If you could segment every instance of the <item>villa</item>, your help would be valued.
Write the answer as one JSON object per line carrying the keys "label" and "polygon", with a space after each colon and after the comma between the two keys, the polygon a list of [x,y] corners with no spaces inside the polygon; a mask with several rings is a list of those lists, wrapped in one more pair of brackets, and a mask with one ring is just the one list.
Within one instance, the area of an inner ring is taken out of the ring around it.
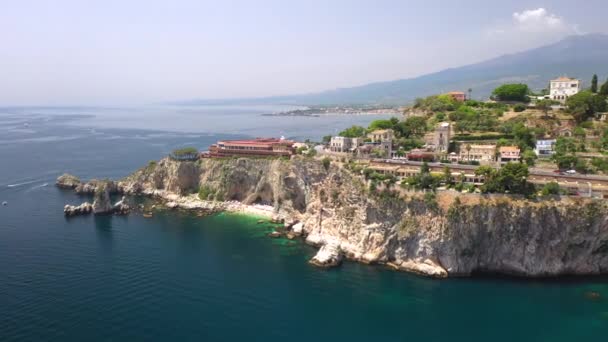
{"label": "villa", "polygon": [[574,95],[578,93],[581,89],[581,82],[580,80],[567,77],[561,77],[550,81],[550,99],[562,102],[565,102],[569,97]]}
{"label": "villa", "polygon": [[510,162],[516,162],[520,160],[520,149],[516,146],[501,146],[499,149],[500,161],[502,164]]}
{"label": "villa", "polygon": [[462,144],[460,147],[460,161],[473,161],[483,163],[487,163],[495,161],[496,145],[470,145]]}
{"label": "villa", "polygon": [[210,146],[208,155],[211,157],[222,157],[245,156],[266,156],[289,157],[295,153],[294,147],[295,142],[290,140],[273,138],[258,138],[250,140],[230,140],[218,141],[217,143]]}
{"label": "villa", "polygon": [[466,100],[466,96],[464,92],[456,91],[451,91],[453,92],[448,92],[447,95],[451,96],[454,101],[463,102]]}
{"label": "villa", "polygon": [[363,138],[351,138],[339,136],[335,136],[331,138],[329,145],[330,152],[347,153],[345,152],[351,153],[355,152],[356,149],[363,144]]}
{"label": "villa", "polygon": [[372,132],[367,135],[368,139],[370,139],[372,143],[380,143],[383,141],[392,141],[394,137],[394,131],[391,129],[384,129],[382,130],[376,130]]}

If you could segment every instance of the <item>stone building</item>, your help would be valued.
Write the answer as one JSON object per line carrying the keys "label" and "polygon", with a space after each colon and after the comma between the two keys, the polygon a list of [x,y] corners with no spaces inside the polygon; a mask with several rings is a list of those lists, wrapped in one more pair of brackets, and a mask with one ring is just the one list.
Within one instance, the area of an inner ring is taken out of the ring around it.
{"label": "stone building", "polygon": [[329,146],[330,151],[335,152],[348,153],[354,153],[357,147],[363,145],[363,138],[352,138],[339,136],[335,136],[331,138]]}
{"label": "stone building", "polygon": [[460,144],[460,161],[475,161],[481,163],[487,163],[492,162],[496,160],[496,145],[484,145],[466,144]]}

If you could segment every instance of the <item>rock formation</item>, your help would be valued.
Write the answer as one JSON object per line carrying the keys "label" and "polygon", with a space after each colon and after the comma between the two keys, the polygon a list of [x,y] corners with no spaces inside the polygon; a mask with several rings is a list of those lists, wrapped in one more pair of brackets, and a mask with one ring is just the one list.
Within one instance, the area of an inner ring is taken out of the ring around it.
{"label": "rock formation", "polygon": [[[566,198],[559,201],[532,201],[502,196],[491,196],[445,192],[432,196],[372,190],[362,176],[334,163],[327,170],[316,160],[296,157],[291,160],[265,159],[205,159],[194,162],[181,162],[165,159],[141,169],[130,176],[114,184],[116,192],[154,196],[174,203],[174,207],[227,209],[233,200],[246,204],[270,204],[277,215],[294,223],[290,228],[291,233],[305,236],[308,243],[322,247],[311,263],[323,266],[337,264],[342,256],[362,262],[386,264],[396,269],[437,277],[469,275],[476,272],[494,272],[526,276],[584,275],[608,273],[608,207],[604,201]],[[208,199],[217,201],[199,201],[198,192]]]}
{"label": "rock formation", "polygon": [[95,190],[95,198],[92,206],[93,208],[93,214],[98,215],[111,214],[113,211],[113,207],[111,203],[109,189],[105,184],[98,184]]}
{"label": "rock formation", "polygon": [[343,257],[342,253],[340,249],[340,245],[337,241],[333,243],[327,243],[322,246],[314,257],[310,261],[310,263],[316,266],[326,268],[338,266],[341,262]]}
{"label": "rock formation", "polygon": [[59,187],[69,189],[75,189],[79,184],[80,186],[81,182],[79,178],[69,174],[64,174],[57,178],[56,185]]}
{"label": "rock formation", "polygon": [[65,205],[64,210],[64,215],[68,217],[80,215],[86,215],[90,214],[93,210],[93,206],[88,202],[85,202],[78,206],[70,205]]}

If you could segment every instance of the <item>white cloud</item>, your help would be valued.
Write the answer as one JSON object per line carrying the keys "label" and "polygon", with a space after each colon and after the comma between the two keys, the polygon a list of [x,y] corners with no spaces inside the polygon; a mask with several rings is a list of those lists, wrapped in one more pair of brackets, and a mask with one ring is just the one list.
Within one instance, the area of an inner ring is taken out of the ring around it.
{"label": "white cloud", "polygon": [[557,41],[567,36],[581,33],[578,29],[577,25],[569,22],[564,18],[544,8],[539,8],[535,9],[527,9],[520,12],[512,13],[511,18],[485,30],[485,38],[489,39],[489,43],[493,43],[496,49],[501,52],[511,52],[547,44]]}
{"label": "white cloud", "polygon": [[560,35],[562,36],[580,33],[577,25],[569,23],[563,18],[550,12],[544,8],[537,8],[513,13],[511,20],[507,23],[490,28],[485,31],[488,36],[513,35],[525,34],[544,35]]}
{"label": "white cloud", "polygon": [[574,33],[573,27],[567,24],[562,18],[550,13],[544,8],[537,8],[539,9],[527,10],[513,13],[513,21],[515,29],[525,32],[566,32],[570,31]]}

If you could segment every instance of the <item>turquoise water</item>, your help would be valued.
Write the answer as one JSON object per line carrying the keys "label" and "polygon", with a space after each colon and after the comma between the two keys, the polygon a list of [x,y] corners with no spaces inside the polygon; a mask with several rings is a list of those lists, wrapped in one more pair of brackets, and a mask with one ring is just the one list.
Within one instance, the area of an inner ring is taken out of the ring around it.
{"label": "turquoise water", "polygon": [[[25,110],[16,114],[9,110],[0,116],[0,201],[8,201],[9,205],[0,208],[0,341],[129,341],[202,340],[206,341],[277,340],[310,341],[398,341],[415,340],[436,341],[546,341],[605,340],[608,335],[608,280],[604,278],[570,279],[531,281],[496,277],[438,280],[347,262],[340,268],[327,271],[316,269],[306,263],[315,250],[301,243],[265,237],[270,227],[256,224],[257,218],[238,215],[223,214],[202,218],[184,213],[163,211],[148,219],[141,216],[64,218],[61,211],[64,203],[78,203],[86,199],[53,187],[52,183],[57,174],[68,171],[87,177],[120,177],[175,147],[195,142],[202,145],[233,135],[206,132],[177,133],[110,128],[80,120],[74,125],[75,118]],[[589,298],[589,292],[600,293],[600,299]],[[313,131],[315,123],[310,123],[303,130]]]}

